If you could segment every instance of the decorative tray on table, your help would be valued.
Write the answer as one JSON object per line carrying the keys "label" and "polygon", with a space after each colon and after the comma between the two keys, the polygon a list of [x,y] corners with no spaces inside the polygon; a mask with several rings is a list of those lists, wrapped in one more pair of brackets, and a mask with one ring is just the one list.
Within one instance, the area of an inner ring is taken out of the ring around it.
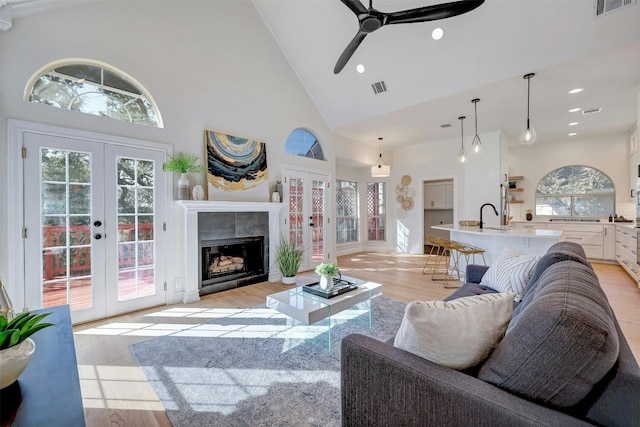
{"label": "decorative tray on table", "polygon": [[320,288],[319,282],[312,283],[308,285],[303,285],[303,291],[319,296],[323,298],[329,299],[353,290],[357,289],[359,287],[355,283],[342,279],[334,278],[334,287],[330,291],[326,291]]}

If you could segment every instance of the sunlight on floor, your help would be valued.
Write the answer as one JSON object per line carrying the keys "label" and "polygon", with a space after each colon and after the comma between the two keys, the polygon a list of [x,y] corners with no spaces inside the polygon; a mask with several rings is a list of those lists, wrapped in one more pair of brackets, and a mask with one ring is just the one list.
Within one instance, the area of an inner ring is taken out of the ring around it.
{"label": "sunlight on floor", "polygon": [[83,404],[84,408],[164,411],[164,407],[142,371],[140,367],[122,366],[78,365]]}
{"label": "sunlight on floor", "polygon": [[[328,331],[329,322],[323,322],[313,325],[304,325],[274,310],[263,308],[241,309],[223,309],[219,308],[211,309],[186,308],[182,307],[168,309],[145,315],[151,317],[159,317],[219,319],[219,323],[214,322],[193,324],[181,323],[138,323],[114,322],[75,332],[76,335],[137,336],[156,337],[161,336],[192,337],[257,338],[289,339],[297,340],[312,339]],[[366,309],[349,309],[331,316],[331,326],[346,322],[367,313]],[[229,323],[228,319],[234,320],[247,319],[266,319],[282,319],[279,324],[265,325],[259,325],[240,323]]]}

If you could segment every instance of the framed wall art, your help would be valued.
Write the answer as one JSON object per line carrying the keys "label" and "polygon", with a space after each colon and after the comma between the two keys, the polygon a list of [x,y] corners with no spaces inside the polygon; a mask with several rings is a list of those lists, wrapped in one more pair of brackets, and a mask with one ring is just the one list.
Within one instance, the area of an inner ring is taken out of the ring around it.
{"label": "framed wall art", "polygon": [[265,143],[255,140],[205,129],[205,145],[207,164],[207,183],[209,200],[218,200],[225,199],[240,200],[236,197],[230,198],[224,195],[229,192],[245,192],[242,197],[242,201],[263,201],[268,198],[268,177],[267,154]]}

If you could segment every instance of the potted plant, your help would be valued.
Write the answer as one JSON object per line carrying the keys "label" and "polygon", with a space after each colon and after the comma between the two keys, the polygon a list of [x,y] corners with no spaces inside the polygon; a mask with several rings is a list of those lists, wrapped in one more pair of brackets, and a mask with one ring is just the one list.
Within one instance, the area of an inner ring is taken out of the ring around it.
{"label": "potted plant", "polygon": [[168,161],[163,166],[163,170],[169,172],[181,173],[181,176],[178,182],[178,200],[189,200],[189,195],[190,183],[187,177],[186,173],[201,173],[205,171],[205,166],[199,163],[199,156],[190,154],[181,151],[172,156],[170,154]]}
{"label": "potted plant", "polygon": [[50,323],[41,323],[39,322],[51,313],[46,313],[37,315],[29,312],[24,312],[9,321],[6,316],[0,314],[0,389],[4,388],[14,383],[29,363],[35,351],[35,342],[29,337],[36,332],[54,324]]}
{"label": "potted plant", "polygon": [[320,275],[320,288],[326,291],[330,291],[333,287],[334,283],[333,278],[339,275],[339,270],[335,263],[325,263],[323,262],[316,267],[315,272]]}
{"label": "potted plant", "polygon": [[295,243],[291,243],[282,236],[275,252],[277,264],[282,275],[282,283],[287,284],[296,284],[296,276],[302,260],[303,250],[298,248]]}

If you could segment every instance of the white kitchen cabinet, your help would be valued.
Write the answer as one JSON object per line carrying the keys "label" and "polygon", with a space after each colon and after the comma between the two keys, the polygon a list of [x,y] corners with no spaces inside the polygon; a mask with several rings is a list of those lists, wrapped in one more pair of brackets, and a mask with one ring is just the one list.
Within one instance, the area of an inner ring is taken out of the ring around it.
{"label": "white kitchen cabinet", "polygon": [[627,271],[636,282],[638,282],[640,278],[640,267],[637,262],[637,229],[628,226],[616,225],[616,259],[621,266]]}
{"label": "white kitchen cabinet", "polygon": [[426,183],[424,186],[424,210],[437,209],[453,209],[453,184],[449,182],[444,183]]}
{"label": "white kitchen cabinet", "polygon": [[603,241],[603,259],[616,261],[616,225],[603,225],[604,232]]}
{"label": "white kitchen cabinet", "polygon": [[604,233],[602,224],[587,224],[557,223],[548,224],[548,229],[564,230],[560,241],[571,241],[580,244],[583,248],[588,258],[595,259],[604,259],[603,247],[604,243]]}

